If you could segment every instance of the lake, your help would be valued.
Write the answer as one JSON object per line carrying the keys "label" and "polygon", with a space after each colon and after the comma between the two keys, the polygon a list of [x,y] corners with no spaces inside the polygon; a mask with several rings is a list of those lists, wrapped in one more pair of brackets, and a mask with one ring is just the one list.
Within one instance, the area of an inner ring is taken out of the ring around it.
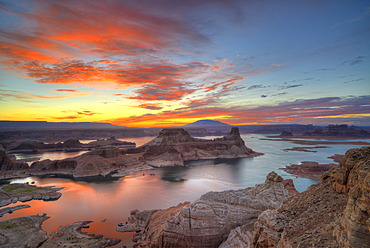
{"label": "lake", "polygon": [[[89,233],[102,234],[106,237],[117,238],[124,240],[116,247],[123,245],[132,246],[132,234],[116,232],[117,224],[126,221],[131,210],[137,209],[141,210],[150,209],[166,208],[185,201],[194,201],[207,191],[218,191],[250,187],[264,182],[267,174],[274,170],[285,179],[292,178],[298,191],[303,191],[318,180],[298,178],[278,169],[293,163],[298,163],[302,161],[315,161],[321,163],[332,163],[333,161],[327,157],[337,154],[344,154],[347,149],[361,147],[353,145],[324,145],[329,147],[316,149],[317,153],[281,150],[293,147],[314,147],[307,145],[299,145],[284,141],[278,141],[260,140],[266,135],[250,134],[241,135],[247,146],[258,152],[262,152],[266,155],[253,158],[204,160],[187,162],[188,167],[172,167],[140,172],[129,176],[110,181],[97,181],[93,182],[77,181],[65,178],[43,178],[33,177],[10,180],[11,183],[32,182],[39,186],[47,186],[66,187],[61,191],[63,195],[59,200],[46,202],[34,200],[29,202],[12,204],[7,206],[14,206],[27,203],[31,208],[16,211],[12,214],[6,214],[0,221],[12,218],[29,215],[47,213],[51,218],[43,223],[43,229],[49,232],[57,230],[59,226],[75,222],[88,220],[93,221],[88,229],[83,230]],[[75,156],[81,153],[50,152],[36,155],[43,159],[60,159]],[[128,141],[136,142],[138,146],[150,141],[153,137],[124,139]],[[36,156],[33,154],[16,154],[18,158],[22,156]]]}

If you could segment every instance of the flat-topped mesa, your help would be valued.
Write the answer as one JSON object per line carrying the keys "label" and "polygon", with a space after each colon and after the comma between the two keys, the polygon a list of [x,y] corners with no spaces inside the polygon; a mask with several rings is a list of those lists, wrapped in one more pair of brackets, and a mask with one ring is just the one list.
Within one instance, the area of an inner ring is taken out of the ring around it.
{"label": "flat-topped mesa", "polygon": [[181,128],[166,128],[161,130],[158,136],[148,143],[147,142],[146,146],[155,146],[172,144],[179,143],[190,142],[194,142],[196,139],[190,136],[190,134],[185,130]]}
{"label": "flat-topped mesa", "polygon": [[251,149],[246,147],[240,135],[238,128],[232,128],[229,134],[221,138],[217,138],[213,140],[200,139],[191,137],[188,132],[180,128],[168,128],[161,131],[158,137],[157,137],[140,148],[147,164],[154,167],[173,166],[184,166],[184,161],[206,159],[255,157],[263,154],[255,152]]}

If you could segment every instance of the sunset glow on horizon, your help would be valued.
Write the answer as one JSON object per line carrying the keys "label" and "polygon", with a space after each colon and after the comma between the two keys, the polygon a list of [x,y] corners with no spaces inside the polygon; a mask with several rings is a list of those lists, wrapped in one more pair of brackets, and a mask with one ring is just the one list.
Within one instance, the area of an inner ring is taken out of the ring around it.
{"label": "sunset glow on horizon", "polygon": [[161,127],[182,125],[203,119],[212,119],[235,125],[262,124],[316,124],[321,125],[341,123],[370,127],[370,1],[307,1],[210,0],[198,1],[162,0],[148,1],[88,0],[84,1],[62,0],[0,0],[0,120],[22,121],[75,122],[105,122],[128,127]]}

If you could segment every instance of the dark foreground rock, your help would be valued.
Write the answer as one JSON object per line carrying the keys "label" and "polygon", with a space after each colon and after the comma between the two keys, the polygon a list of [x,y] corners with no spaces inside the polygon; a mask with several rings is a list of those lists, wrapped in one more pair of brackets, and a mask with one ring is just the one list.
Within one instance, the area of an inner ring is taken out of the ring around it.
{"label": "dark foreground rock", "polygon": [[332,169],[323,176],[323,181],[312,186],[302,193],[292,197],[282,205],[282,207],[276,210],[268,210],[262,213],[255,224],[253,239],[253,247],[339,247],[357,248],[369,247],[370,239],[370,147],[364,147],[359,149],[352,149],[347,151],[339,166]]}
{"label": "dark foreground rock", "polygon": [[171,128],[167,129],[163,129],[158,136],[150,142],[140,147],[122,150],[117,148],[105,148],[97,149],[73,158],[69,158],[61,160],[46,160],[34,162],[29,168],[11,169],[6,169],[0,174],[0,178],[23,177],[33,175],[37,175],[58,174],[76,177],[101,176],[123,176],[140,170],[149,169],[154,167],[173,166],[184,166],[186,161],[191,160],[225,158],[230,158],[253,157],[263,155],[246,147],[243,140],[240,136],[238,128],[233,128],[229,134],[223,137],[212,140],[199,139],[191,137],[188,132],[183,129],[177,128]]}
{"label": "dark foreground rock", "polygon": [[128,225],[117,230],[126,231],[137,231],[134,240],[138,242],[137,247],[218,247],[222,242],[226,240],[231,230],[240,226],[247,231],[252,231],[253,225],[260,213],[267,209],[275,209],[279,207],[281,203],[294,194],[285,188],[285,185],[290,185],[291,183],[284,183],[283,179],[274,172],[271,172],[267,177],[265,183],[249,188],[238,190],[234,190],[219,192],[210,192],[203,195],[193,203],[183,203],[175,207],[163,210],[144,211],[142,212],[136,210],[131,212]]}
{"label": "dark foreground rock", "polygon": [[91,222],[77,222],[69,225],[61,226],[58,231],[49,235],[41,229],[41,224],[50,217],[44,216],[29,216],[27,217],[21,217],[0,222],[0,247],[25,247],[29,248],[40,247],[50,248],[59,247],[91,247],[98,248],[110,246],[120,243],[120,240],[114,239],[104,238],[100,235],[91,235],[81,232],[82,226]]}
{"label": "dark foreground rock", "polygon": [[41,229],[41,224],[50,217],[34,216],[27,217],[22,217],[8,220],[0,222],[0,246],[3,247],[31,247],[29,248],[37,247],[45,241],[47,240],[47,233]]}

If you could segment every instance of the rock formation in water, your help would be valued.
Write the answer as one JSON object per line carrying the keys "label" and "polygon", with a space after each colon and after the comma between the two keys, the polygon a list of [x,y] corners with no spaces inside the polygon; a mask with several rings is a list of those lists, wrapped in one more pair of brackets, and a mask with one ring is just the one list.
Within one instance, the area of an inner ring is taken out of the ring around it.
{"label": "rock formation in water", "polygon": [[30,175],[61,174],[77,177],[96,176],[102,175],[103,176],[111,175],[116,176],[123,176],[139,170],[165,166],[184,166],[184,162],[190,160],[225,158],[231,158],[252,157],[262,155],[246,147],[243,140],[240,136],[238,128],[233,128],[229,134],[223,137],[212,140],[197,139],[190,136],[188,132],[183,129],[178,128],[174,129],[170,128],[161,131],[158,137],[141,147],[122,150],[115,148],[105,148],[97,149],[73,158],[69,158],[61,160],[46,160],[34,162],[29,168],[21,170],[10,170],[1,174],[2,178],[7,178],[16,176],[20,177]]}
{"label": "rock formation in water", "polygon": [[116,147],[135,147],[136,144],[132,142],[122,141],[115,139],[115,136],[107,139],[101,139],[84,144],[77,139],[69,139],[63,142],[55,143],[46,143],[38,141],[25,141],[11,147],[8,150],[12,152],[38,152],[42,151],[65,150],[79,150],[103,147],[115,146]]}
{"label": "rock formation in water", "polygon": [[[277,209],[279,205],[295,193],[290,191],[284,186],[293,184],[290,179],[287,183],[279,176],[275,172],[271,172],[267,177],[265,183],[249,188],[238,190],[232,190],[220,192],[209,192],[203,195],[193,203],[183,203],[175,207],[163,210],[145,211],[141,212],[136,210],[131,212],[128,225],[118,229],[122,231],[134,231],[138,232],[135,237],[139,247],[218,247],[222,242],[226,240],[231,230],[239,227],[248,232],[253,229],[253,225],[260,213],[267,209]],[[230,235],[236,235],[237,229]]]}
{"label": "rock formation in water", "polygon": [[286,172],[300,177],[319,180],[324,173],[328,171],[332,168],[337,167],[337,164],[332,163],[326,164],[321,164],[317,162],[311,161],[303,161],[299,164],[293,164],[289,165],[281,169]]}
{"label": "rock formation in water", "polygon": [[95,247],[97,248],[111,246],[119,243],[121,240],[104,238],[100,235],[91,235],[81,232],[82,226],[91,222],[77,222],[69,225],[61,226],[58,231],[49,235],[41,228],[42,223],[50,217],[45,216],[30,216],[24,217],[16,218],[0,222],[0,247],[27,247],[31,248],[42,247],[46,248],[63,247]]}
{"label": "rock formation in water", "polygon": [[38,187],[34,185],[24,184],[5,184],[0,186],[0,207],[5,206],[9,204],[18,202],[19,201],[24,202],[29,201],[34,199],[37,200],[47,200],[47,201],[59,199],[63,193],[57,192],[64,188],[44,187]]}
{"label": "rock formation in water", "polygon": [[340,247],[357,248],[368,247],[370,241],[370,147],[365,147],[358,149],[352,149],[348,151],[338,167],[333,168],[323,176],[323,181],[309,187],[306,191],[291,198],[282,205],[282,207],[276,210],[267,210],[260,215],[254,227],[253,246],[262,248],[273,247]]}
{"label": "rock formation in water", "polygon": [[279,136],[284,137],[293,136],[293,133],[289,131],[285,130],[283,130]]}
{"label": "rock formation in water", "polygon": [[324,128],[325,129],[318,128],[315,130],[311,132],[306,132],[302,135],[307,136],[329,136],[350,137],[370,137],[370,133],[365,130],[356,128],[350,127],[349,126],[344,124],[345,125],[330,125]]}

